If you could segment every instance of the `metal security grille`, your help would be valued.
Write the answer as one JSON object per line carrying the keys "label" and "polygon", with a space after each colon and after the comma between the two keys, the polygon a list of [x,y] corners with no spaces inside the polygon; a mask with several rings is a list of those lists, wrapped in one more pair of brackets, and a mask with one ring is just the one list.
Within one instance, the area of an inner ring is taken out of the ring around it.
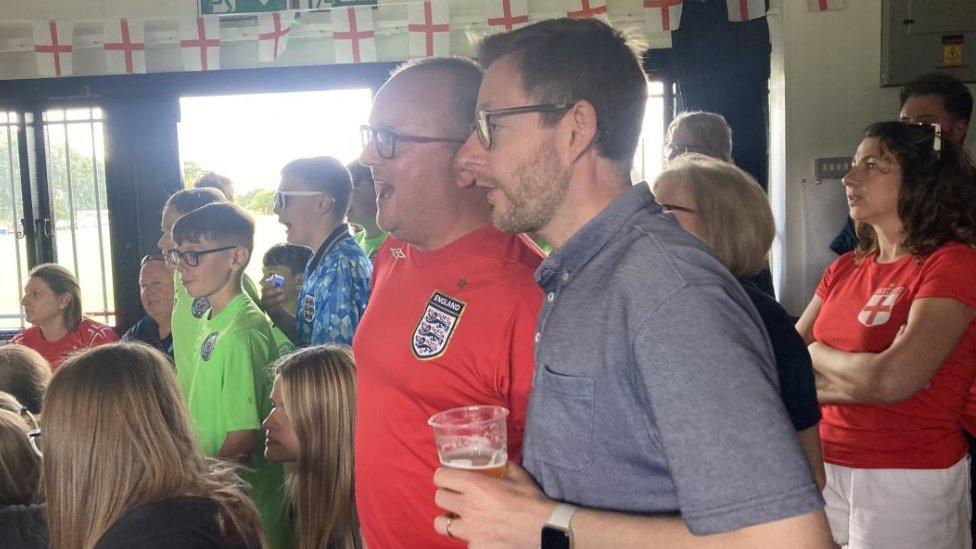
{"label": "metal security grille", "polygon": [[112,279],[110,226],[105,179],[104,156],[104,127],[102,110],[98,107],[47,109],[43,114],[43,122],[47,176],[57,253],[57,262],[75,273],[81,286],[84,314],[114,326],[115,321],[114,284]]}
{"label": "metal security grille", "polygon": [[20,172],[18,130],[18,114],[14,112],[0,112],[0,266],[0,314],[0,330],[14,330],[23,328],[25,324],[20,305],[21,295],[27,269],[27,252],[22,221],[23,203]]}

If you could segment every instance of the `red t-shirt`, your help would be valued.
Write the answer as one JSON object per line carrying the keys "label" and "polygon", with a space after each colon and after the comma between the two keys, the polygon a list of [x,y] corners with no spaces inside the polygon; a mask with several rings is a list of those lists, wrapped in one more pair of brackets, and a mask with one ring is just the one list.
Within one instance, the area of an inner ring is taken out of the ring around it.
{"label": "red t-shirt", "polygon": [[[927,385],[907,400],[891,405],[823,405],[820,432],[826,462],[849,467],[920,469],[948,468],[965,455],[967,447],[960,424],[965,404],[976,373],[976,323],[971,323],[963,338]],[[962,244],[950,243],[942,246],[921,261],[910,255],[888,264],[876,263],[873,256],[856,263],[853,252],[843,255],[827,268],[816,293],[824,302],[814,326],[814,339],[842,351],[878,353],[889,348],[901,326],[906,324],[912,301],[923,298],[950,298],[976,308],[976,251]]]}
{"label": "red t-shirt", "polygon": [[118,340],[118,336],[111,327],[84,317],[75,330],[68,333],[60,339],[52,342],[45,339],[39,326],[34,326],[25,329],[18,333],[12,338],[11,342],[32,348],[42,355],[51,365],[52,371],[56,370],[67,357],[71,353]]}
{"label": "red t-shirt", "polygon": [[355,491],[362,531],[367,546],[386,549],[459,548],[462,543],[436,534],[432,520],[443,512],[434,504],[433,474],[439,461],[428,417],[449,408],[477,404],[500,405],[509,409],[508,428],[509,460],[519,460],[528,400],[534,368],[534,332],[543,293],[533,280],[533,273],[544,257],[525,235],[507,235],[487,225],[438,250],[426,253],[391,237],[376,252],[370,300],[352,341],[357,363],[358,403],[355,439]]}

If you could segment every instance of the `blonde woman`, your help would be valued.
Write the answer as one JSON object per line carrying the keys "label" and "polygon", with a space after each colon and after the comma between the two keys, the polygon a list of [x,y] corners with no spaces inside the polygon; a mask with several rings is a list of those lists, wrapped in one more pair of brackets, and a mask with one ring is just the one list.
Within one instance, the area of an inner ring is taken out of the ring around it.
{"label": "blonde woman", "polygon": [[758,311],[770,338],[776,359],[782,399],[798,434],[816,480],[821,489],[826,482],[818,432],[819,412],[811,360],[803,340],[796,330],[788,313],[772,298],[749,281],[765,267],[768,253],[775,234],[774,220],[764,192],[750,175],[729,163],[700,154],[689,154],[676,158],[652,185],[652,191],[663,208],[672,212],[683,227],[700,238],[715,251],[717,257],[741,283]]}
{"label": "blonde woman", "polygon": [[44,506],[39,504],[40,470],[40,458],[32,448],[27,435],[35,426],[32,415],[14,397],[0,391],[0,545],[27,549],[48,547],[44,517]]}
{"label": "blonde woman", "polygon": [[295,510],[297,546],[301,549],[341,548],[350,549],[361,547],[353,498],[353,431],[356,401],[355,370],[352,353],[348,347],[328,345],[301,350],[280,360],[276,366],[276,376],[271,396],[274,407],[262,426],[267,430],[266,456],[268,460],[293,463],[287,479],[287,492]]}
{"label": "blonde woman", "polygon": [[21,344],[37,351],[49,362],[53,370],[57,369],[70,353],[118,340],[117,334],[108,326],[86,317],[82,314],[81,291],[78,281],[70,271],[57,264],[40,264],[30,271],[21,302],[24,309],[26,319],[32,326],[19,332],[11,339],[11,343]]}
{"label": "blonde woman", "polygon": [[45,397],[41,442],[44,482],[51,545],[60,549],[114,548],[118,547],[245,548],[261,547],[260,520],[256,508],[243,492],[238,476],[206,460],[198,447],[168,359],[158,351],[143,345],[123,343],[100,347],[69,358],[54,376]]}

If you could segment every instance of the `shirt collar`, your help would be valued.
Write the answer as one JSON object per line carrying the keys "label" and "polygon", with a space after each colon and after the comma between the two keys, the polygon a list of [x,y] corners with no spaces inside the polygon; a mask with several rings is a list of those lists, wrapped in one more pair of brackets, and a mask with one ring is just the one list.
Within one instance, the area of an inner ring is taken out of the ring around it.
{"label": "shirt collar", "polygon": [[641,182],[628,188],[610,203],[607,207],[569,238],[564,245],[557,249],[540,265],[535,274],[536,281],[541,287],[548,289],[558,284],[559,280],[565,282],[582,269],[619,231],[640,209],[651,208],[660,211],[660,207],[655,202],[646,182]]}
{"label": "shirt collar", "polygon": [[349,225],[346,223],[342,223],[329,235],[315,253],[310,259],[306,267],[308,272],[312,272],[321,260],[331,248],[344,234],[349,235]]}

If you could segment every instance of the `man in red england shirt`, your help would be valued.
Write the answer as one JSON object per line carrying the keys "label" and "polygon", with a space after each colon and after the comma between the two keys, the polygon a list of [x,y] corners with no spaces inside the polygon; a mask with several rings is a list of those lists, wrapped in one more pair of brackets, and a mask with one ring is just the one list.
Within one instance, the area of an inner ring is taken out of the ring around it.
{"label": "man in red england shirt", "polygon": [[459,185],[454,156],[471,130],[481,72],[473,62],[460,59],[429,59],[402,66],[376,95],[368,126],[363,128],[366,144],[360,161],[372,169],[377,195],[377,224],[392,235],[375,254],[371,298],[352,343],[357,361],[358,401],[355,440],[355,487],[360,522],[366,546],[387,549],[462,547],[460,542],[437,534],[431,524],[440,513],[434,502],[433,472],[439,465],[432,431],[425,421],[436,412],[477,403],[509,408],[509,459],[519,460],[528,396],[533,377],[535,324],[542,297],[532,275],[544,256],[526,236],[505,234],[492,227],[485,189]]}

